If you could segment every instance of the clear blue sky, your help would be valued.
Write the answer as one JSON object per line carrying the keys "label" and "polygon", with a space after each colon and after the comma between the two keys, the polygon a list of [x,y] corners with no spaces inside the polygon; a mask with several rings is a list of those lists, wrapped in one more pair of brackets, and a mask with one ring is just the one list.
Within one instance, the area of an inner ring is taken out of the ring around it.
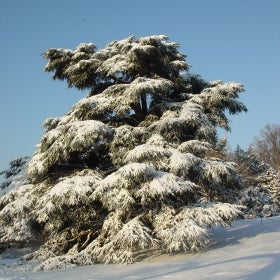
{"label": "clear blue sky", "polygon": [[43,72],[46,62],[40,54],[48,48],[75,48],[80,42],[92,42],[102,49],[107,43],[133,35],[137,37],[160,34],[164,34],[181,45],[180,51],[187,55],[187,62],[192,65],[192,71],[197,73],[207,80],[218,80],[241,82],[247,91],[241,95],[241,100],[247,105],[249,113],[231,117],[232,133],[227,135],[231,147],[235,148],[237,144],[246,149],[266,123],[280,123],[279,109],[280,101],[279,91],[280,73],[279,69],[280,61],[280,0],[274,0],[134,0],[22,0],[0,0],[0,32],[1,36],[0,51],[0,88],[1,92],[0,113],[0,170],[7,168],[9,161],[19,156],[32,155],[43,134],[42,123],[46,118],[63,115],[80,99],[85,96],[87,92],[79,92],[73,89],[68,89],[66,83],[52,80],[50,73]]}

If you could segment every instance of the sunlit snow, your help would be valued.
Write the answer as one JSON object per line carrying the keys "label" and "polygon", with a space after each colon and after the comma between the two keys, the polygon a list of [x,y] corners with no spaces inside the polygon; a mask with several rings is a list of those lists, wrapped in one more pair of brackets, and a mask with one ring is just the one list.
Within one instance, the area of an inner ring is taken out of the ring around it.
{"label": "sunlit snow", "polygon": [[142,262],[129,265],[104,265],[100,264],[67,269],[39,272],[33,272],[31,271],[34,264],[24,264],[18,263],[17,252],[11,251],[7,252],[0,257],[0,279],[35,280],[48,280],[57,279],[74,280],[78,279],[85,280],[95,280],[152,279],[157,280],[168,279],[183,280],[187,279],[196,280],[226,280],[230,279],[257,280],[262,280],[267,279],[276,280],[280,279],[280,216],[271,218],[247,220],[241,220],[234,222],[232,228],[215,228],[211,238],[211,244],[209,249],[204,252],[193,254],[179,254],[174,256],[162,255],[148,259]]}

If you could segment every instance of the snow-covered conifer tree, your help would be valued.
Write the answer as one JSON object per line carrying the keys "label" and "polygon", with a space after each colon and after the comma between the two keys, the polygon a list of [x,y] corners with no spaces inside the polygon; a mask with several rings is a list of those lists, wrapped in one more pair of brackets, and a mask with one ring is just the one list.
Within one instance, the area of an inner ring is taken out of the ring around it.
{"label": "snow-covered conifer tree", "polygon": [[246,151],[245,151],[238,146],[234,153],[234,160],[238,165],[238,169],[240,172],[244,185],[244,190],[240,192],[240,203],[246,207],[244,213],[246,217],[257,217],[270,216],[279,214],[280,208],[280,173],[269,165],[263,162],[255,151],[250,148]]}
{"label": "snow-covered conifer tree", "polygon": [[29,180],[24,171],[27,163],[29,159],[29,157],[21,157],[15,159],[11,161],[9,165],[10,165],[8,169],[0,172],[0,175],[2,175],[4,179],[2,183],[0,185],[0,196],[10,191],[11,190],[16,188],[22,185],[29,183]]}
{"label": "snow-covered conifer tree", "polygon": [[40,269],[47,269],[75,264],[108,263],[129,263],[140,259],[146,250],[163,252],[196,251],[206,246],[208,229],[216,225],[227,225],[241,214],[240,206],[234,204],[238,197],[238,191],[243,185],[234,164],[213,156],[218,142],[216,127],[230,129],[226,113],[235,114],[247,109],[238,99],[244,87],[239,83],[218,81],[206,82],[200,76],[191,74],[184,55],[179,52],[177,43],[170,42],[165,35],[138,38],[130,37],[124,40],[112,42],[102,49],[97,49],[94,44],[80,44],[75,50],[59,49],[49,49],[42,54],[48,61],[46,72],[53,72],[53,79],[66,80],[68,86],[89,91],[89,95],[80,100],[65,116],[47,119],[44,124],[46,130],[35,153],[29,162],[26,171],[31,180],[31,184],[24,185],[0,198],[0,243],[2,247],[36,240],[41,242],[40,249],[27,257],[44,259]]}

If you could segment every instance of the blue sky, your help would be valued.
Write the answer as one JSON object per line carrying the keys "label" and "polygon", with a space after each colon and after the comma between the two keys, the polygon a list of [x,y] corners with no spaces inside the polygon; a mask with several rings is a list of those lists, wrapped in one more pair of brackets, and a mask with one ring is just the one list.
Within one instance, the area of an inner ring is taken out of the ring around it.
{"label": "blue sky", "polygon": [[180,51],[187,55],[187,62],[192,65],[191,71],[200,74],[205,80],[219,80],[241,82],[247,91],[241,95],[241,99],[249,109],[248,113],[230,117],[232,130],[227,136],[230,145],[234,149],[237,144],[246,149],[266,123],[280,123],[279,110],[280,93],[278,86],[280,73],[279,69],[280,61],[280,0],[143,0],[139,1],[127,0],[0,0],[0,32],[1,36],[0,51],[0,92],[1,96],[0,109],[0,170],[7,168],[9,161],[19,156],[32,155],[43,134],[42,123],[46,118],[63,115],[80,99],[88,93],[67,88],[66,83],[52,80],[50,73],[44,73],[45,61],[40,53],[49,48],[75,48],[80,42],[94,42],[100,49],[111,41],[125,38],[131,35],[138,37],[160,34],[164,34],[181,45]]}

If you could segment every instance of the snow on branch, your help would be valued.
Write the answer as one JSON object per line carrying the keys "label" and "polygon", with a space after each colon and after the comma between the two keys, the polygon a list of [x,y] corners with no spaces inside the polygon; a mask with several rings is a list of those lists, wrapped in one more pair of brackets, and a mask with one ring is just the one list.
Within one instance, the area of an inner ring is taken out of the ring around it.
{"label": "snow on branch", "polygon": [[216,131],[215,127],[204,110],[202,106],[192,101],[192,97],[191,99],[184,103],[177,103],[166,105],[167,107],[174,106],[176,107],[172,110],[167,110],[162,116],[159,121],[154,122],[150,127],[150,129],[155,130],[161,135],[168,141],[171,142],[172,141],[176,143],[184,142],[190,140],[195,140],[206,141],[211,143],[215,143],[216,139]]}
{"label": "snow on branch", "polygon": [[156,132],[162,136],[169,142],[173,141],[174,142],[180,142],[186,140],[188,140],[191,135],[191,131],[188,126],[184,120],[176,117],[166,117],[151,125],[151,129],[156,129]]}
{"label": "snow on branch", "polygon": [[156,134],[152,134],[148,140],[146,142],[147,145],[150,145],[162,147],[171,147],[169,148],[173,147],[165,140],[163,136],[160,135],[155,133]]}
{"label": "snow on branch", "polygon": [[141,221],[141,217],[136,217],[131,220],[125,224],[124,224],[122,228],[113,239],[113,243],[118,247],[121,248],[125,248],[128,250],[132,248],[133,248],[134,251],[141,249],[150,248],[158,246],[157,241],[153,236],[152,230],[145,226]]}
{"label": "snow on branch", "polygon": [[242,216],[242,209],[245,207],[241,207],[243,206],[227,203],[217,203],[213,205],[214,211],[223,219],[224,223],[225,221],[228,225],[237,218]]}
{"label": "snow on branch", "polygon": [[[64,179],[55,185],[49,190],[45,194],[45,195],[38,200],[36,208],[37,208],[36,214],[38,222],[46,222],[52,219],[52,216],[57,215],[58,207],[60,209],[82,205],[90,205],[90,200],[89,198],[95,189],[97,182],[102,179],[94,174],[90,174],[88,175],[78,175]],[[63,211],[61,210],[61,214],[63,215]]]}
{"label": "snow on branch", "polygon": [[188,140],[190,141],[183,142],[178,146],[178,150],[181,152],[186,153],[191,153],[199,157],[204,157],[207,152],[213,151],[213,146],[209,143],[204,141],[194,140]]}
{"label": "snow on branch", "polygon": [[123,160],[127,163],[136,162],[146,163],[151,165],[159,169],[165,169],[167,165],[168,158],[171,156],[171,152],[166,148],[153,145],[145,144],[141,145],[139,145],[125,154],[125,159]]}
{"label": "snow on branch", "polygon": [[107,77],[108,76],[116,77],[116,78],[124,73],[128,72],[133,66],[127,61],[126,56],[125,54],[117,54],[107,59],[102,63],[100,65],[97,69],[97,72],[103,72],[107,73]]}
{"label": "snow on branch", "polygon": [[66,163],[70,158],[72,152],[86,153],[89,149],[94,150],[107,143],[113,137],[113,130],[108,126],[102,122],[91,120],[84,121],[76,121],[65,125],[61,125],[47,132],[42,139],[37,152],[30,161],[27,167],[27,171],[30,176],[34,178],[40,178],[47,172],[49,168],[56,164]]}
{"label": "snow on branch", "polygon": [[117,207],[122,211],[126,213],[130,212],[131,209],[135,202],[134,198],[133,198],[128,190],[124,189],[120,189],[116,186],[105,185],[104,181],[99,185],[102,187],[98,187],[96,191],[92,196],[93,200],[97,200],[101,201],[104,207],[108,209],[108,211],[113,211]]}
{"label": "snow on branch", "polygon": [[243,85],[237,83],[231,82],[225,83],[221,81],[217,81],[215,82],[209,83],[210,87],[205,88],[199,95],[194,95],[191,100],[195,103],[198,104],[204,108],[204,111],[209,111],[208,115],[213,124],[221,127],[227,130],[230,129],[229,125],[228,120],[225,114],[225,110],[228,110],[230,114],[236,114],[242,112],[247,112],[247,108],[243,103],[238,100],[240,92],[244,91]]}
{"label": "snow on branch", "polygon": [[[110,87],[103,92],[104,95],[108,96],[114,110],[117,114],[121,114],[128,113],[132,108],[135,112],[135,106],[136,108],[140,103],[143,111],[146,105],[148,110],[148,104],[147,99],[149,95],[161,95],[169,91],[173,87],[173,83],[167,79],[159,78],[150,78],[138,77],[133,81],[129,84],[118,84]],[[146,101],[143,101],[143,96],[145,96]],[[138,113],[137,111],[134,113]],[[142,103],[145,102],[145,104]]]}
{"label": "snow on branch", "polygon": [[30,184],[26,184],[28,185],[23,185],[9,192],[5,195],[0,197],[0,244],[13,244],[15,245],[20,244],[24,244],[24,242],[30,240],[32,234],[29,228],[28,224],[29,218],[29,214],[36,202],[37,198],[34,194],[35,190],[34,185]]}
{"label": "snow on branch", "polygon": [[111,142],[110,149],[112,160],[115,165],[120,165],[120,166],[124,164],[124,159],[125,155],[128,151],[133,149],[135,147],[144,142],[148,134],[144,127],[135,127],[128,125],[124,125],[119,127],[115,128],[115,133],[113,141]]}
{"label": "snow on branch", "polygon": [[194,132],[197,139],[198,140],[206,141],[212,143],[215,141],[216,135],[216,131],[215,127],[209,118],[208,114],[204,113],[204,109],[201,105],[194,103],[192,98],[190,101],[185,103],[182,107],[180,114],[180,118],[183,119],[192,130],[190,130]]}
{"label": "snow on branch", "polygon": [[113,81],[131,82],[135,77],[135,70],[141,73],[141,76],[151,76],[160,72],[164,78],[177,77],[181,70],[185,70],[189,67],[185,61],[185,55],[178,52],[179,44],[172,42],[168,42],[167,36],[153,36],[140,38],[138,39],[132,36],[123,40],[113,42],[109,44],[103,49],[97,50],[95,45],[91,43],[87,44],[80,44],[74,51],[63,49],[49,49],[43,53],[44,57],[49,60],[45,70],[49,72],[54,72],[53,77],[56,79],[67,80],[69,86],[74,86],[80,89],[87,88],[91,88],[93,93],[98,93],[99,86],[106,81],[113,85]]}
{"label": "snow on branch", "polygon": [[[212,160],[210,161],[205,161],[202,167],[200,175],[200,182],[207,187],[209,187],[209,184],[215,185],[219,186],[223,185],[228,187],[226,188],[240,188],[242,185],[241,179],[239,174],[238,173],[235,168],[235,163],[225,162],[221,160]],[[211,180],[211,184],[210,183]]]}
{"label": "snow on branch", "polygon": [[203,161],[202,160],[191,153],[182,153],[178,151],[177,151],[172,154],[172,155],[169,160],[169,164],[170,170],[173,174],[177,174],[176,175],[186,179],[191,179],[199,173],[201,166],[200,166]]}
{"label": "snow on branch", "polygon": [[162,78],[149,78],[139,77],[134,80],[126,90],[124,93],[125,95],[127,92],[127,97],[132,101],[136,98],[138,98],[140,94],[145,93],[149,93],[158,94],[163,92],[167,92],[173,87],[173,83],[169,80]]}
{"label": "snow on branch", "polygon": [[0,196],[4,195],[4,194],[21,186],[30,183],[30,179],[26,176],[25,171],[27,163],[28,162],[30,158],[28,157],[21,157],[16,159],[15,159],[10,162],[10,166],[7,170],[0,172],[0,175],[3,175],[4,179],[4,180],[0,185]]}
{"label": "snow on branch", "polygon": [[96,189],[92,195],[92,199],[101,201],[104,206],[110,211],[114,209],[120,209],[124,211],[129,211],[131,207],[135,202],[133,195],[134,189],[140,188],[140,185],[147,181],[152,179],[156,175],[156,170],[152,167],[146,164],[142,163],[132,163],[126,165],[110,175],[105,178],[98,183]]}
{"label": "snow on branch", "polygon": [[158,171],[155,177],[151,181],[144,184],[135,194],[137,198],[140,198],[142,204],[148,204],[152,202],[157,200],[164,201],[166,198],[171,197],[176,198],[184,195],[184,194],[193,192],[193,188],[196,185],[189,181],[185,181],[182,179],[172,174],[164,172]]}
{"label": "snow on branch", "polygon": [[205,228],[201,227],[195,223],[195,221],[191,219],[180,214],[176,215],[174,210],[170,207],[166,207],[157,215],[155,217],[153,226],[155,235],[160,241],[164,250],[170,253],[185,251],[196,251],[200,248],[205,247],[206,243],[207,230]]}
{"label": "snow on branch", "polygon": [[95,120],[108,118],[111,114],[113,109],[109,99],[103,94],[98,94],[100,95],[96,95],[89,97],[88,97],[81,99],[78,103],[73,106],[71,113],[73,120],[78,119],[76,120],[80,120],[97,119]]}
{"label": "snow on branch", "polygon": [[154,228],[155,235],[162,243],[166,251],[171,252],[189,251],[194,252],[200,250],[206,246],[208,242],[207,236],[209,227],[220,225],[224,226],[230,224],[235,219],[242,214],[241,208],[240,206],[226,203],[218,203],[216,204],[211,203],[207,204],[194,206],[193,207],[189,206],[184,207],[176,215],[176,211],[170,207],[163,208],[161,212],[157,214],[154,220]]}
{"label": "snow on branch", "polygon": [[199,205],[195,205],[192,207],[183,207],[182,212],[181,210],[181,215],[185,216],[185,215],[195,220],[196,223],[200,226],[206,227],[219,226],[227,226],[231,224],[231,222],[237,218],[242,216],[242,212],[243,206],[227,203],[211,203],[202,203]]}

